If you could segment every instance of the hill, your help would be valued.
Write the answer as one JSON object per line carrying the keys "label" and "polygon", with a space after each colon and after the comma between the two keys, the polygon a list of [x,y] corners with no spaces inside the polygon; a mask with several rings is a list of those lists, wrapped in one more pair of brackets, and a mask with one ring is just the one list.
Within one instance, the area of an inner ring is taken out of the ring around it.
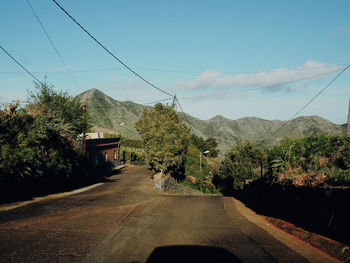
{"label": "hill", "polygon": [[[205,138],[212,137],[216,139],[219,145],[221,152],[225,151],[233,145],[242,141],[248,140],[261,145],[266,148],[270,148],[281,140],[288,137],[304,137],[316,134],[340,134],[345,132],[345,125],[338,125],[318,116],[302,116],[294,119],[286,124],[284,128],[279,131],[271,137],[269,135],[279,128],[286,121],[274,120],[271,121],[253,117],[247,117],[236,120],[231,120],[219,115],[207,120],[201,120],[186,114],[186,116],[197,134]],[[148,106],[143,106],[130,101],[121,102],[113,99],[97,89],[92,89],[77,96],[83,101],[86,93],[87,101],[87,109],[94,127],[94,131],[100,131],[112,133],[120,133],[124,136],[131,138],[141,138],[136,130],[134,125],[141,115],[144,109],[152,108]]]}
{"label": "hill", "polygon": [[[232,145],[247,140],[254,142],[252,143],[260,144],[266,148],[270,148],[275,145],[281,140],[287,138],[306,137],[315,134],[340,134],[345,132],[344,126],[335,124],[319,116],[302,116],[294,119],[287,123],[286,121],[274,120],[270,121],[254,117],[247,117],[236,120],[231,120],[219,115],[204,121],[197,119],[187,115],[188,118],[193,124],[197,133],[204,137],[214,137],[221,146],[221,149],[228,149]],[[274,133],[284,122],[286,126],[271,137],[270,134]]]}
{"label": "hill", "polygon": [[97,89],[91,89],[77,96],[83,103],[85,94],[86,94],[87,104],[87,110],[89,114],[90,119],[94,126],[94,131],[99,131],[118,134],[122,134],[123,136],[135,139],[140,137],[139,133],[135,129],[134,125],[141,115],[144,109],[149,109],[152,107],[146,107],[130,101],[123,101],[125,102],[118,101],[108,96],[102,92]]}

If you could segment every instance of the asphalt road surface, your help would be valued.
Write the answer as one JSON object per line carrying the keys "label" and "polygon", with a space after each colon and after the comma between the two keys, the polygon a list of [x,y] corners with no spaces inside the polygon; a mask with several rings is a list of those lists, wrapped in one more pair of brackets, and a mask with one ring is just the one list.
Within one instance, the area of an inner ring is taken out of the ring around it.
{"label": "asphalt road surface", "polygon": [[168,195],[152,190],[151,173],[146,167],[134,167],[111,177],[109,182],[87,191],[72,195],[46,199],[7,211],[0,211],[0,262],[187,262],[268,262],[336,262],[335,260],[298,240],[273,228],[252,212],[246,212],[234,198],[215,196],[190,196]]}

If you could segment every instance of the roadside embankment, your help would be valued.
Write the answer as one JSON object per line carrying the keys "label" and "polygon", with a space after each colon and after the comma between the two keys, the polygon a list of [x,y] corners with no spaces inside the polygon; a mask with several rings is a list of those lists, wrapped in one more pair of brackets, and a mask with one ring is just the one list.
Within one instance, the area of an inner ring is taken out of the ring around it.
{"label": "roadside embankment", "polygon": [[[305,241],[323,250],[328,249],[327,253],[343,260],[345,256],[349,253],[349,249],[346,249],[350,242],[350,202],[350,187],[332,187],[322,188],[302,186],[297,187],[292,185],[268,184],[258,180],[248,185],[241,191],[236,196],[247,205],[260,214],[265,215],[270,222],[290,233],[296,235]],[[334,239],[342,243],[335,242],[329,239]],[[288,225],[287,222],[293,223]],[[302,229],[306,229],[304,233]]]}
{"label": "roadside embankment", "polygon": [[164,176],[159,173],[155,174],[154,173],[152,180],[154,189],[161,191],[168,194],[183,195],[206,195],[202,192],[188,187],[186,187],[180,184],[172,177],[170,175]]}
{"label": "roadside embankment", "polygon": [[[67,196],[84,192],[104,184],[104,182],[99,182],[92,184],[79,188],[75,189],[71,191],[57,193],[40,196],[33,197],[27,200],[20,201],[16,202],[12,202],[0,204],[0,211],[7,211],[20,207],[33,203],[39,202],[45,200],[61,198]],[[120,172],[128,166],[124,165],[120,165],[115,167],[114,166],[112,173],[118,173]]]}

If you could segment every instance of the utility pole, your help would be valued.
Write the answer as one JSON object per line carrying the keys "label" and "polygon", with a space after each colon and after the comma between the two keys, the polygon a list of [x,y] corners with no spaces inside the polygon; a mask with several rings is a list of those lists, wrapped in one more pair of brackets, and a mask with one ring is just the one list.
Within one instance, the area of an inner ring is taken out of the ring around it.
{"label": "utility pole", "polygon": [[[83,136],[82,149],[84,154],[86,154],[86,134],[84,130]],[[86,116],[87,104],[87,96],[85,92],[84,96],[83,107],[84,116]],[[86,117],[84,117],[85,119],[86,122]]]}
{"label": "utility pole", "polygon": [[173,103],[173,107],[177,113],[178,110],[177,107],[177,101],[176,103],[177,98],[176,97],[176,93],[174,96]]}
{"label": "utility pole", "polygon": [[348,113],[347,128],[347,134],[349,137],[350,133],[350,98],[349,100],[349,108]]}

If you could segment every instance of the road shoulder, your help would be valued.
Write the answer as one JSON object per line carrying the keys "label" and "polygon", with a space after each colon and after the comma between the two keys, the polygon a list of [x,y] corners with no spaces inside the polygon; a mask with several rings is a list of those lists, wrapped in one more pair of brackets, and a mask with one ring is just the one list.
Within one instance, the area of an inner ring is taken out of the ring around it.
{"label": "road shoulder", "polygon": [[[26,205],[38,202],[45,200],[56,199],[84,192],[92,189],[104,184],[104,182],[99,182],[88,186],[76,189],[71,191],[52,194],[47,195],[38,197],[35,197],[30,200],[15,202],[16,203],[2,204],[0,206],[0,211],[9,211],[15,209],[19,207],[26,206]],[[120,171],[125,168],[127,168],[127,166],[125,165],[121,165],[113,169],[113,171]]]}
{"label": "road shoulder", "polygon": [[224,204],[225,210],[230,218],[234,214],[229,212],[234,209],[238,210],[241,215],[251,222],[267,232],[275,238],[311,262],[341,262],[339,260],[312,246],[291,234],[285,232],[275,226],[262,217],[257,214],[253,211],[247,207],[240,201],[232,197],[223,197]]}

